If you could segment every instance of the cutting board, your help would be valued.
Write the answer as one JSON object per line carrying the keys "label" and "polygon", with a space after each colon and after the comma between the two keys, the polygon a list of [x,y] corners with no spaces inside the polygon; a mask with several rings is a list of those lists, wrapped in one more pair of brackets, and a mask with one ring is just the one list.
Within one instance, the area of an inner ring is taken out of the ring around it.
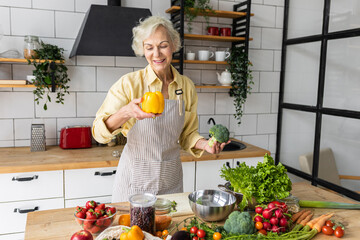
{"label": "cutting board", "polygon": [[[183,193],[172,194],[162,195],[157,195],[157,198],[161,198],[170,200],[171,201],[175,201],[177,204],[176,208],[176,212],[172,212],[172,216],[176,217],[177,216],[182,216],[189,215],[193,214],[189,203],[188,196],[191,192],[187,192]],[[109,204],[116,207],[118,211],[122,212],[126,212],[128,213],[130,209],[130,205],[129,201],[124,203],[115,203]]]}

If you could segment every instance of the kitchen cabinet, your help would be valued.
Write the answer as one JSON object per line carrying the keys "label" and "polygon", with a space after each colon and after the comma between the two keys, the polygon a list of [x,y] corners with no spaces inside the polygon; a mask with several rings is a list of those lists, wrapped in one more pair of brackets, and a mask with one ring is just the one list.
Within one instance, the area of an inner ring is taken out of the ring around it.
{"label": "kitchen cabinet", "polygon": [[25,236],[25,233],[14,233],[16,234],[12,234],[0,235],[0,240],[23,240]]}
{"label": "kitchen cabinet", "polygon": [[[251,0],[247,0],[234,4],[233,11],[225,11],[219,10],[209,11],[205,11],[205,14],[211,17],[226,18],[233,19],[232,24],[232,36],[216,36],[208,35],[186,34],[184,32],[185,15],[184,4],[185,0],[171,0],[171,7],[165,11],[171,15],[171,20],[180,35],[181,41],[186,46],[184,39],[195,40],[230,42],[234,46],[244,45],[246,53],[248,52],[248,44],[249,40],[253,40],[249,37],[250,21],[250,17],[254,15],[250,13]],[[191,64],[227,64],[227,62],[184,60],[184,48],[181,48],[179,52],[174,54],[173,64],[178,67],[179,72],[183,75],[183,67],[184,63]],[[203,16],[204,14],[200,11],[197,16]],[[219,88],[219,86],[208,86],[206,87]]]}
{"label": "kitchen cabinet", "polygon": [[218,184],[224,184],[226,181],[220,177],[220,170],[223,166],[225,164],[230,167],[234,167],[233,159],[225,159],[227,160],[222,160],[202,161],[196,162],[196,186],[195,190],[213,189],[218,190]]}
{"label": "kitchen cabinet", "polygon": [[182,163],[183,173],[183,191],[186,192],[193,192],[195,189],[195,162],[184,162]]}

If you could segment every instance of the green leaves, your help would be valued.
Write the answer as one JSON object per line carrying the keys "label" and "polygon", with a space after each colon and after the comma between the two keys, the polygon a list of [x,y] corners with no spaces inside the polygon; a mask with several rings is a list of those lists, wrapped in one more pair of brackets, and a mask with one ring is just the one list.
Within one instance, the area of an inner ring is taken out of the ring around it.
{"label": "green leaves", "polygon": [[[67,73],[67,67],[62,63],[64,61],[63,54],[64,49],[54,45],[48,44],[41,42],[41,47],[42,48],[35,50],[40,60],[46,60],[43,62],[32,61],[28,60],[28,64],[32,64],[36,68],[33,70],[33,74],[35,77],[34,84],[36,88],[33,92],[35,96],[34,101],[38,104],[41,99],[45,99],[43,97],[46,93],[46,100],[43,106],[44,111],[48,109],[47,103],[51,102],[51,98],[50,94],[51,90],[52,79],[54,79],[54,83],[57,88],[56,103],[64,103],[64,99],[65,93],[69,94],[69,86],[66,86],[70,80]],[[62,61],[55,63],[56,59],[57,60]]]}
{"label": "green leaves", "polygon": [[250,94],[251,88],[250,84],[254,84],[252,75],[249,66],[252,66],[251,62],[248,59],[244,46],[239,47],[233,47],[231,50],[231,54],[227,61],[229,65],[229,70],[231,74],[232,78],[232,87],[229,93],[231,97],[234,97],[234,103],[236,112],[234,115],[237,120],[238,120],[238,124],[241,124],[241,118],[243,114],[243,105],[246,101],[247,95]]}
{"label": "green leaves", "polygon": [[[192,30],[192,22],[196,17],[199,13],[202,13],[207,25],[208,28],[209,24],[209,16],[207,15],[207,11],[214,13],[214,12],[210,4],[210,0],[185,0],[184,6],[185,15],[187,22],[187,27],[189,32],[193,31]],[[189,9],[192,8],[192,10]]]}
{"label": "green leaves", "polygon": [[241,163],[237,168],[228,168],[225,164],[221,170],[221,177],[230,182],[235,192],[243,193],[243,199],[239,206],[242,211],[254,197],[258,203],[269,202],[278,199],[286,198],[290,193],[292,184],[286,173],[287,171],[285,167],[280,163],[276,166],[272,157],[267,154],[265,154],[263,162],[258,162],[256,168],[252,166],[248,166],[244,163]]}

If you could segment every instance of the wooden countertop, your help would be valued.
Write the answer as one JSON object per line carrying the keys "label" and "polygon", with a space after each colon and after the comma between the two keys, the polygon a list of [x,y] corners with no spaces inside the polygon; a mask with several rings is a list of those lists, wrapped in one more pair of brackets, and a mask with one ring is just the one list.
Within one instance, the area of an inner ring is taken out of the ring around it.
{"label": "wooden countertop", "polygon": [[[62,209],[40,211],[28,213],[25,234],[25,240],[37,240],[48,239],[57,240],[70,239],[73,233],[81,229],[81,228],[75,220],[73,214],[76,208],[66,208]],[[348,210],[336,209],[332,210],[326,209],[314,209],[314,217],[330,211],[335,213],[333,219],[342,222],[345,226],[345,236],[341,239],[359,239],[360,229],[360,210]],[[302,200],[322,200],[342,202],[351,203],[355,202],[339,195],[311,185],[307,183],[302,182],[300,183],[294,183],[293,186],[292,194]],[[186,215],[179,215],[173,218],[175,224],[188,217],[193,215],[186,212]],[[330,239],[336,239],[336,236],[328,236],[321,233],[314,238],[315,240]],[[129,205],[129,203],[116,203],[116,205],[121,206],[126,209]],[[183,202],[187,202],[187,193],[182,194]],[[120,213],[118,213],[117,217],[114,221],[113,226],[117,225],[117,219]],[[171,199],[171,197],[166,198]],[[165,195],[169,196],[173,195]]]}
{"label": "wooden countertop", "polygon": [[[57,146],[48,146],[46,151],[38,152],[31,152],[29,147],[4,148],[0,148],[0,173],[7,173],[26,172],[59,170],[104,167],[116,167],[118,164],[119,158],[113,157],[112,152],[116,150],[121,152],[124,146],[119,145],[112,147],[99,147],[95,146],[91,148],[83,149],[68,149],[64,150]],[[244,142],[241,142],[248,146],[244,149],[239,151],[232,151],[222,152],[219,154],[210,154],[206,152],[203,154],[201,158],[196,158],[190,154],[184,151],[181,152],[181,161],[184,162],[200,161],[226,159],[256,157],[261,157],[270,152],[266,150]]]}

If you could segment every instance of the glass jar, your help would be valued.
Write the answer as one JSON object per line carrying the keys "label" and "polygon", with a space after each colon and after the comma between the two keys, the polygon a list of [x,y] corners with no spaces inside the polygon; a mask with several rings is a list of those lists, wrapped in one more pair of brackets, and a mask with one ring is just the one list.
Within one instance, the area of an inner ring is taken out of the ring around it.
{"label": "glass jar", "polygon": [[38,57],[35,51],[34,50],[40,48],[39,37],[35,36],[32,36],[28,35],[24,37],[24,58],[27,59],[31,59],[32,57],[36,58]]}
{"label": "glass jar", "polygon": [[161,198],[158,198],[155,203],[155,221],[156,231],[162,231],[169,228],[169,227],[172,222],[171,206],[172,204],[170,200]]}
{"label": "glass jar", "polygon": [[152,234],[155,234],[155,208],[156,196],[150,193],[144,193],[142,194],[137,194],[130,196],[129,200],[130,204],[130,218],[131,226],[135,225],[139,226],[142,230]]}
{"label": "glass jar", "polygon": [[291,194],[289,196],[283,199],[278,200],[281,202],[284,202],[287,206],[289,211],[293,213],[299,212],[300,208],[299,201],[299,199]]}

